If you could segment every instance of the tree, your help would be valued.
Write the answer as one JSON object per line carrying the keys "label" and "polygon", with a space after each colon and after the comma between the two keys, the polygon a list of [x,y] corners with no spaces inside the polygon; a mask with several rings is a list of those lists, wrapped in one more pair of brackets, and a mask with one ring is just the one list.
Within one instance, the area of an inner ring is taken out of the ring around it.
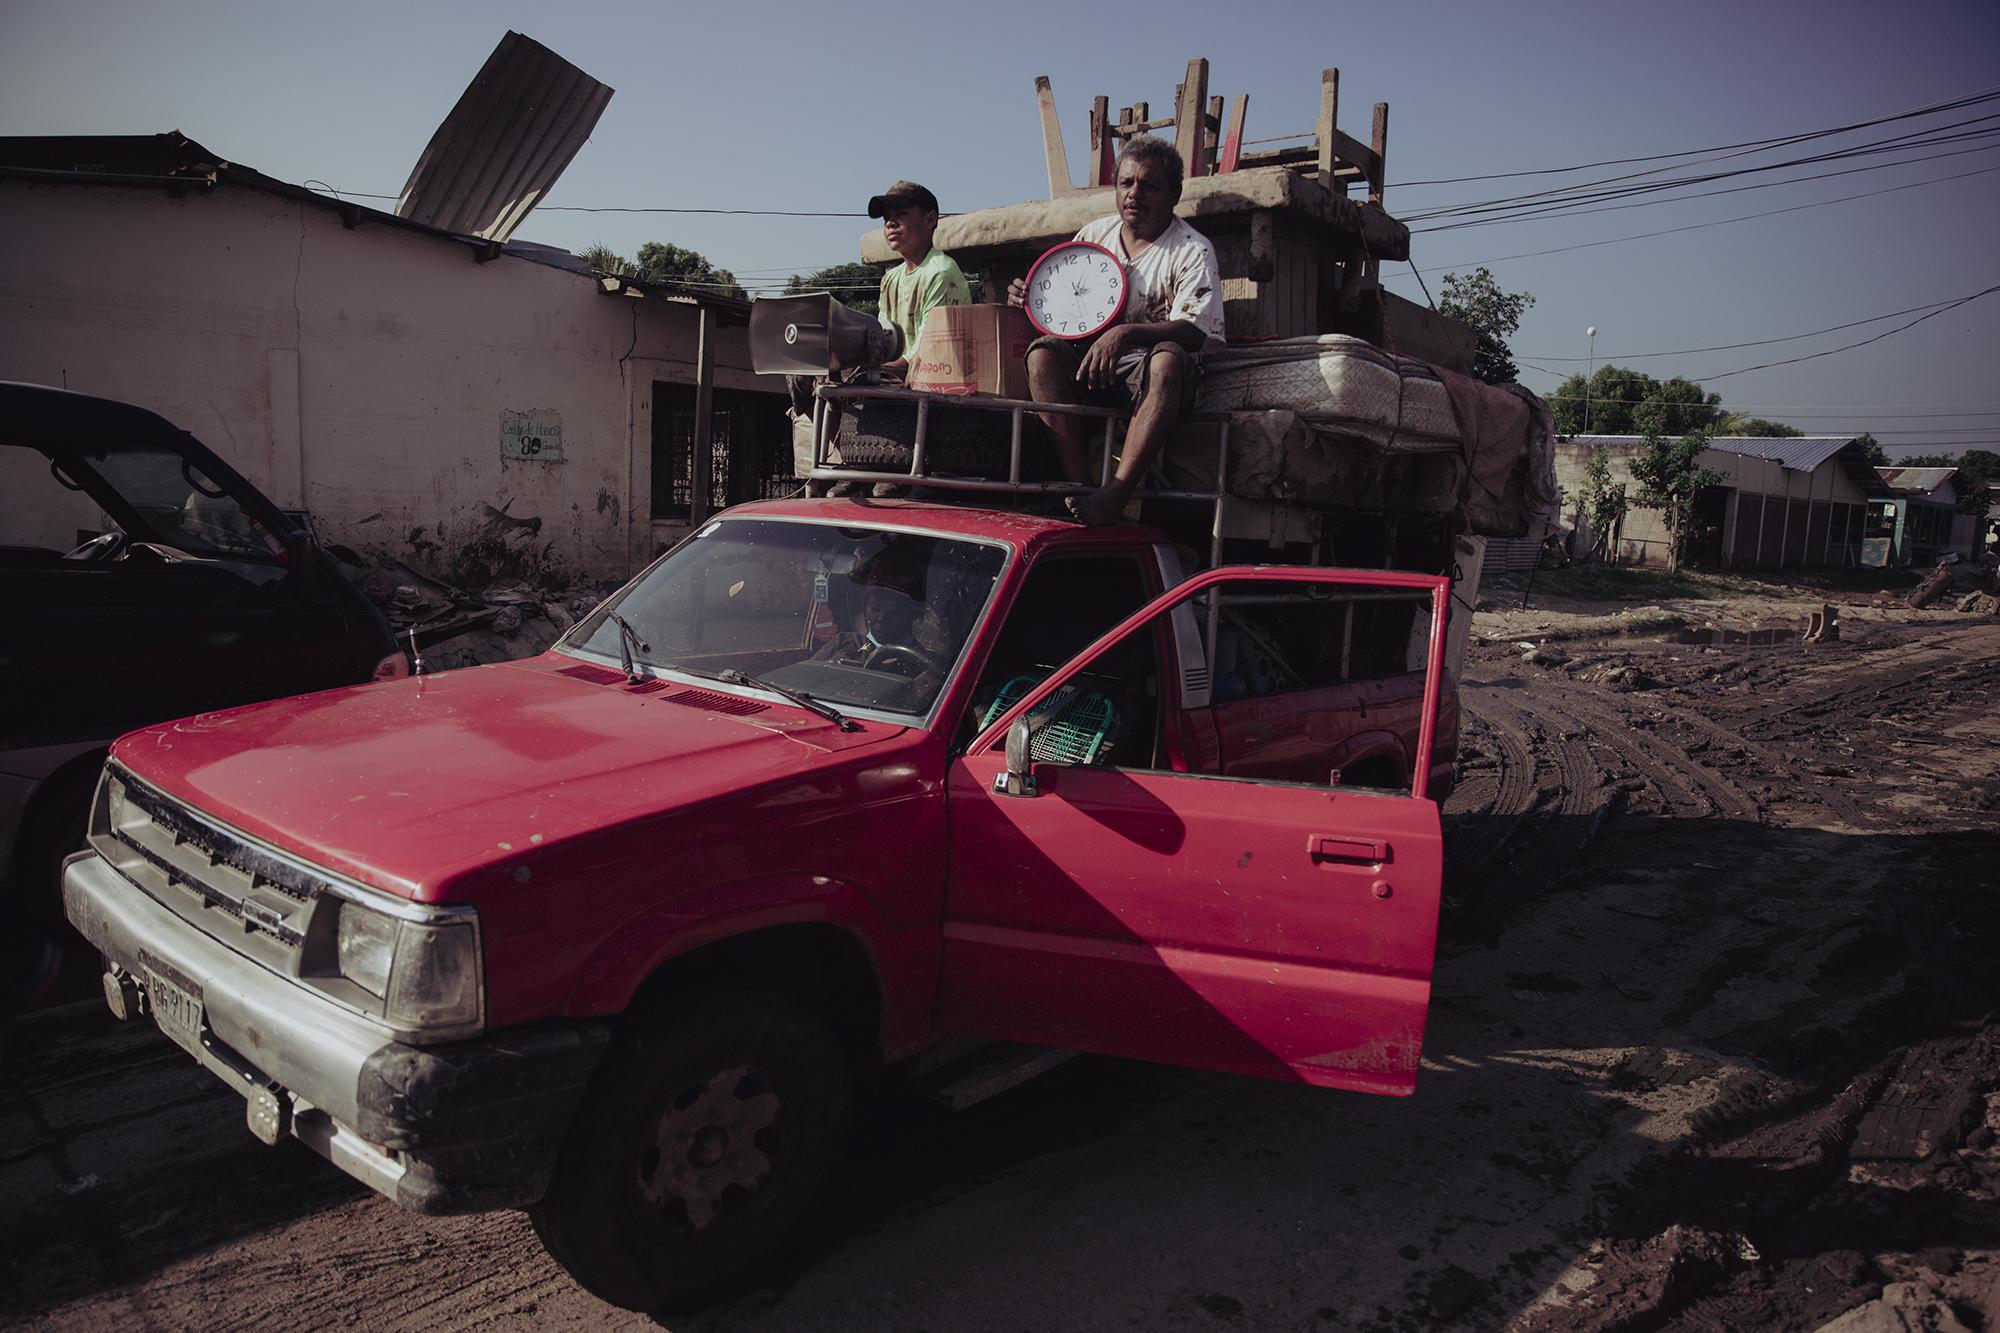
{"label": "tree", "polygon": [[1519,375],[1507,341],[1518,329],[1523,312],[1535,302],[1530,293],[1507,293],[1501,290],[1483,265],[1469,275],[1445,274],[1438,309],[1443,314],[1469,324],[1477,335],[1473,374],[1487,384],[1512,384]]}
{"label": "tree", "polygon": [[1869,432],[1856,437],[1855,443],[1862,445],[1867,457],[1870,467],[1889,467],[1891,463],[1885,449]]}
{"label": "tree", "polygon": [[1711,431],[1713,435],[1733,437],[1778,438],[1801,437],[1804,432],[1787,424],[1753,416],[1747,416],[1734,412],[1724,414]]}
{"label": "tree", "polygon": [[1606,364],[1588,378],[1580,374],[1569,376],[1556,390],[1551,402],[1558,434],[1652,434],[1675,435],[1710,430],[1723,415],[1720,394],[1705,393],[1697,383],[1679,376],[1662,382],[1637,370]]}
{"label": "tree", "polygon": [[1629,468],[1640,489],[1636,499],[1640,506],[1660,510],[1669,532],[1669,572],[1677,572],[1696,496],[1704,488],[1726,480],[1724,473],[1698,466],[1699,455],[1708,445],[1710,434],[1696,429],[1674,440],[1656,433],[1648,433],[1642,451],[1631,460]]}
{"label": "tree", "polygon": [[646,242],[639,247],[631,275],[643,281],[685,286],[715,294],[742,299],[746,295],[729,270],[718,268],[697,252],[668,243]]}
{"label": "tree", "polygon": [[1583,483],[1579,497],[1580,514],[1594,538],[1594,548],[1608,551],[1610,542],[1619,522],[1627,511],[1629,504],[1624,485],[1612,483],[1608,450],[1601,446],[1594,450],[1585,464]]}
{"label": "tree", "polygon": [[810,292],[829,291],[847,307],[872,316],[879,314],[879,290],[881,271],[872,266],[858,261],[829,266],[804,276],[792,275],[784,287],[785,295],[797,295]]}
{"label": "tree", "polygon": [[601,243],[590,245],[577,256],[596,271],[614,276],[635,276],[636,270],[632,262]]}

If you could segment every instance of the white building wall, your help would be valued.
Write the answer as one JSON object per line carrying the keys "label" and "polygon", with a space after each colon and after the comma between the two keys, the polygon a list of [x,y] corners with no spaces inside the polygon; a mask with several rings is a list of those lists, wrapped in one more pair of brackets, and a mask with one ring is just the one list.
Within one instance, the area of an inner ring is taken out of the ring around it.
{"label": "white building wall", "polygon": [[[1740,506],[1760,504],[1758,497],[1797,499],[1822,507],[1832,504],[1865,504],[1867,495],[1849,476],[1837,458],[1829,459],[1810,473],[1789,469],[1777,462],[1710,448],[1701,452],[1699,466],[1724,474],[1718,485],[1733,490],[1725,512],[1724,551],[1732,563],[1754,563],[1754,553],[1736,550],[1733,542]],[[1618,530],[1618,558],[1631,564],[1666,563],[1669,535],[1660,512],[1632,506]],[[1588,548],[1596,538],[1579,519],[1578,503],[1584,481],[1584,466],[1597,444],[1588,440],[1564,440],[1556,446],[1557,478],[1565,493],[1565,521],[1580,526],[1578,549]],[[1630,462],[1644,447],[1636,437],[1605,441],[1611,481],[1625,486],[1628,497],[1636,497],[1639,489],[1631,474]],[[1771,541],[1778,541],[1789,507],[1773,505],[1768,516],[1752,509],[1757,521],[1772,523]],[[1808,550],[1806,564],[1822,563],[1828,543],[1824,540]]]}
{"label": "white building wall", "polygon": [[[654,551],[648,525],[652,380],[693,383],[698,314],[690,304],[604,295],[591,278],[507,255],[483,264],[461,243],[365,221],[350,231],[332,209],[233,186],[176,198],[157,190],[3,183],[0,194],[0,377],[57,385],[147,406],[196,435],[284,505],[308,507],[325,536],[385,552],[445,578],[542,569],[609,579],[627,574]],[[501,421],[512,412],[561,420],[563,462],[508,461],[501,456]],[[749,373],[744,330],[719,334],[716,385],[770,391],[780,386]]]}

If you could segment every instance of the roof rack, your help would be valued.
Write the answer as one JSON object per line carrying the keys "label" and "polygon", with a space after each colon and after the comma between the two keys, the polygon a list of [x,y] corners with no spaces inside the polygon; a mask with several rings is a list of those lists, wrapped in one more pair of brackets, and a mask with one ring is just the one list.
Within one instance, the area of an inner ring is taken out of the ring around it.
{"label": "roof rack", "polygon": [[[892,386],[827,383],[816,389],[813,428],[813,457],[809,480],[829,482],[920,484],[930,490],[1001,496],[1082,496],[1111,483],[1118,443],[1130,415],[1123,410],[1082,404],[1044,403],[986,395],[943,394]],[[869,469],[832,462],[837,418],[828,406],[877,400],[914,403],[915,423],[908,470]],[[1062,414],[1102,421],[1100,478],[1096,485],[1066,481],[1030,481],[1022,478],[1025,421],[1028,414]],[[934,405],[1008,415],[1008,470],[1005,479],[940,474],[931,466],[930,427]],[[1225,415],[1190,415],[1184,420],[1213,422],[1219,425],[1217,473],[1213,490],[1187,490],[1168,486],[1156,460],[1146,484],[1134,490],[1133,498],[1195,502],[1212,505],[1210,565],[1221,564],[1229,456],[1229,421]]]}
{"label": "roof rack", "polygon": [[[1118,409],[1078,404],[1044,403],[986,395],[943,394],[891,386],[826,383],[815,392],[811,480],[825,482],[919,484],[931,490],[960,492],[969,496],[1082,496],[1097,488],[1083,483],[1032,481],[1022,479],[1024,427],[1027,414],[1055,413],[1102,420],[1100,487],[1112,480],[1118,440],[1130,414]],[[1009,424],[1007,478],[940,476],[930,467],[929,430],[934,406],[1008,414]],[[907,471],[860,468],[831,462],[837,419],[830,407],[877,400],[915,403],[915,424]],[[1218,428],[1216,476],[1213,491],[1194,491],[1169,487],[1156,459],[1147,480],[1160,483],[1136,488],[1132,498],[1206,503],[1211,506],[1209,568],[1221,566],[1227,507],[1232,499],[1227,490],[1230,421],[1226,414],[1191,414],[1182,420],[1215,423]],[[1208,597],[1203,639],[1208,663],[1216,661],[1221,598]]]}

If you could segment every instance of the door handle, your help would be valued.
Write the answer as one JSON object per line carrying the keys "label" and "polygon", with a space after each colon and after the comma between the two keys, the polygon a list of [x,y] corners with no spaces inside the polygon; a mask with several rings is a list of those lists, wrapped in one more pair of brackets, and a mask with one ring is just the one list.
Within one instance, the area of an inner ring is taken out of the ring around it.
{"label": "door handle", "polygon": [[1308,838],[1308,855],[1315,863],[1333,861],[1355,864],[1377,865],[1387,863],[1390,858],[1390,845],[1386,842],[1365,840],[1329,835],[1313,835]]}

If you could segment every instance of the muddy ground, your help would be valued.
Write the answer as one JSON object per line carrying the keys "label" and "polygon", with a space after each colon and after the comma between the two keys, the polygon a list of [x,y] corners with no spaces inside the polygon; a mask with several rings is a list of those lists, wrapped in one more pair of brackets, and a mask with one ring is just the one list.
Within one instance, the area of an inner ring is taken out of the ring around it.
{"label": "muddy ground", "polygon": [[[1588,637],[1621,606],[1570,597],[1546,577],[1535,609],[1519,614],[1505,588],[1490,593],[1466,677],[1462,784],[1448,807],[1449,878],[1424,1072],[1414,1099],[1393,1101],[1089,1057],[956,1116],[911,1098],[882,1106],[859,1153],[838,1232],[781,1284],[671,1325],[685,1330],[1209,1329],[2000,1329],[2000,1031],[1988,1019],[2000,956],[2000,623],[1845,595],[1840,642],[1704,646]],[[0,1105],[0,1322],[40,1328],[643,1327],[573,1288],[516,1215],[434,1221],[403,1215],[300,1148],[265,1149],[244,1131],[240,1104],[156,1033],[80,1004],[15,1022]],[[1798,626],[1821,593],[1745,588],[1659,605],[1688,621]],[[1560,639],[1530,660],[1515,640]]]}

